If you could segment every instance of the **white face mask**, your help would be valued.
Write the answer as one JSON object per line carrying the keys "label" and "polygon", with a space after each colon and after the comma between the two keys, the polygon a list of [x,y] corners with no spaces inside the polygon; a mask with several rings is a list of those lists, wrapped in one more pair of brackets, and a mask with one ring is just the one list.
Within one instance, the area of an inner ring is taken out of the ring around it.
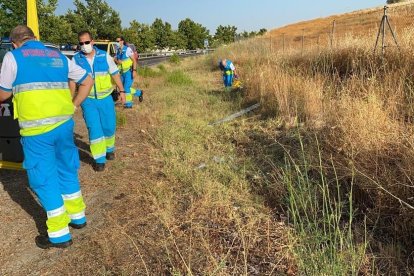
{"label": "white face mask", "polygon": [[85,52],[83,53],[88,54],[92,52],[93,50],[93,46],[90,44],[85,45],[87,44],[81,46],[82,53],[83,52]]}
{"label": "white face mask", "polygon": [[120,44],[121,43],[117,42],[115,44],[117,48],[120,48]]}

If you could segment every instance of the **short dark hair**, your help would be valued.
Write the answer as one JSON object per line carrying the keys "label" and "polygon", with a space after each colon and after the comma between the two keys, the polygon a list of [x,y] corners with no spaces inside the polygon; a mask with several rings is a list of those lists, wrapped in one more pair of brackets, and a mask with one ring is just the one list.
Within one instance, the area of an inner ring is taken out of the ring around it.
{"label": "short dark hair", "polygon": [[125,42],[125,40],[123,36],[119,36],[116,38],[120,38],[120,40]]}
{"label": "short dark hair", "polygon": [[33,32],[28,26],[22,25],[18,25],[11,31],[10,36],[11,41],[15,43],[22,43],[28,40],[34,39],[35,37],[34,33]]}
{"label": "short dark hair", "polygon": [[92,41],[93,39],[92,35],[90,31],[85,30],[78,33],[78,39],[82,36],[88,34],[86,35],[90,35],[89,36]]}

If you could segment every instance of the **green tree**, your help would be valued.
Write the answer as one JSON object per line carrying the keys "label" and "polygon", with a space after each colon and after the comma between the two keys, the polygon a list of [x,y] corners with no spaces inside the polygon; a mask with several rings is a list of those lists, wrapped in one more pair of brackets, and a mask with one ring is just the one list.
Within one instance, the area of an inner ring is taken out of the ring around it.
{"label": "green tree", "polygon": [[267,31],[267,29],[263,28],[262,29],[261,28],[257,34],[260,35],[264,35]]}
{"label": "green tree", "polygon": [[186,48],[190,50],[193,50],[199,48],[203,48],[204,46],[204,39],[207,39],[209,36],[209,31],[205,27],[198,23],[196,23],[192,20],[188,18],[187,19],[180,21],[178,27],[178,31],[182,36],[185,40]]}
{"label": "green tree", "polygon": [[141,53],[152,50],[155,46],[155,39],[154,34],[149,25],[140,23],[134,19],[130,24],[130,27],[123,30],[123,34],[127,42],[131,42],[137,47],[137,51]]}
{"label": "green tree", "polygon": [[186,38],[183,34],[178,31],[173,31],[170,43],[170,48],[177,49],[185,49],[187,46],[187,42]]}
{"label": "green tree", "polygon": [[219,25],[216,30],[215,36],[214,37],[217,42],[222,43],[228,44],[234,42],[237,32],[237,27],[228,25],[229,26],[225,26]]}
{"label": "green tree", "polygon": [[69,42],[73,42],[76,38],[73,33],[71,26],[64,16],[56,16],[55,14],[58,4],[58,0],[49,0],[47,4],[41,0],[38,6],[39,8],[39,25],[41,40],[61,44]]}
{"label": "green tree", "polygon": [[155,38],[155,45],[156,45],[158,49],[163,49],[171,46],[172,42],[173,34],[172,28],[170,23],[166,22],[164,23],[161,19],[157,18],[153,23],[151,26],[151,28]]}
{"label": "green tree", "polygon": [[113,9],[103,0],[85,0],[85,4],[80,0],[74,0],[75,7],[75,11],[68,11],[65,17],[66,19],[71,25],[74,32],[78,32],[84,30],[89,30],[94,35],[96,39],[106,39],[113,40],[120,35],[122,30],[121,25],[121,20],[118,12]]}
{"label": "green tree", "polygon": [[241,37],[245,39],[249,38],[249,32],[245,31],[243,31],[240,35]]}
{"label": "green tree", "polygon": [[386,2],[387,4],[391,4],[396,3],[403,2],[406,0],[387,0]]}
{"label": "green tree", "polygon": [[17,25],[21,24],[25,24],[26,20],[26,0],[17,0],[13,1],[7,0],[0,0],[0,36],[9,36],[11,29]]}
{"label": "green tree", "polygon": [[[72,33],[71,27],[63,16],[57,16],[54,14],[58,4],[58,0],[50,0],[46,1],[38,0],[37,3],[38,7],[39,25],[41,40],[56,43],[62,43],[67,42],[67,38],[69,33],[69,41]],[[9,36],[11,29],[20,24],[26,24],[26,0],[16,0],[12,1],[8,0],[0,0],[0,36]]]}

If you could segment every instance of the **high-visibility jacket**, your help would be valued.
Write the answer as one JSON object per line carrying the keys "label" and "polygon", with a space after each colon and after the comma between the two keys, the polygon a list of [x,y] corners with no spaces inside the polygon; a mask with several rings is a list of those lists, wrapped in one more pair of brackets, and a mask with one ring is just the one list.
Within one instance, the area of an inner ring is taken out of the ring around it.
{"label": "high-visibility jacket", "polygon": [[90,65],[85,54],[82,52],[77,53],[74,57],[74,61],[81,67],[87,71],[93,78],[95,82],[89,94],[88,98],[101,99],[108,97],[112,92],[114,87],[112,83],[111,75],[109,72],[109,65],[107,59],[107,53],[95,47],[95,55],[93,63],[93,69]]}
{"label": "high-visibility jacket", "polygon": [[129,48],[128,46],[124,45],[122,49],[118,49],[116,56],[117,60],[122,62],[118,65],[118,66],[121,71],[121,73],[125,73],[130,70],[133,65],[133,62],[130,57],[128,57],[126,53],[128,48]]}
{"label": "high-visibility jacket", "polygon": [[231,70],[231,66],[232,62],[229,60],[226,61],[226,67],[225,65],[223,72],[224,70],[224,75],[230,76],[234,75],[234,73],[232,69]]}
{"label": "high-visibility jacket", "polygon": [[74,112],[74,107],[68,83],[68,76],[69,70],[67,58],[58,51],[46,48],[43,43],[36,41],[28,41],[19,48],[12,51],[17,64],[17,73],[13,88],[14,117],[18,119],[21,130],[20,133],[23,136],[28,136],[39,135],[51,131],[71,118]]}

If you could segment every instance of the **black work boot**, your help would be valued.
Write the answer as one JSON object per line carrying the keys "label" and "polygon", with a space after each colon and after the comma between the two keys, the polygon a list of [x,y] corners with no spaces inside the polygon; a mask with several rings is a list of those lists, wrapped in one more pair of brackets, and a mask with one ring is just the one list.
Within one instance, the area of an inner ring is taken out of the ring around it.
{"label": "black work boot", "polygon": [[40,235],[35,238],[35,242],[38,247],[42,249],[57,248],[66,248],[73,244],[72,240],[70,240],[66,242],[58,243],[51,243],[48,237],[43,235]]}
{"label": "black work boot", "polygon": [[144,93],[141,89],[141,95],[139,97],[139,102],[143,102],[143,95]]}
{"label": "black work boot", "polygon": [[110,152],[106,153],[106,159],[109,160],[114,160],[115,158],[115,153],[113,152]]}
{"label": "black work boot", "polygon": [[69,226],[75,229],[81,229],[85,227],[86,227],[87,223],[88,222],[83,222],[85,223],[79,224],[69,223]]}
{"label": "black work boot", "polygon": [[105,167],[105,164],[103,163],[95,163],[94,165],[94,169],[96,172],[100,172],[104,171]]}

